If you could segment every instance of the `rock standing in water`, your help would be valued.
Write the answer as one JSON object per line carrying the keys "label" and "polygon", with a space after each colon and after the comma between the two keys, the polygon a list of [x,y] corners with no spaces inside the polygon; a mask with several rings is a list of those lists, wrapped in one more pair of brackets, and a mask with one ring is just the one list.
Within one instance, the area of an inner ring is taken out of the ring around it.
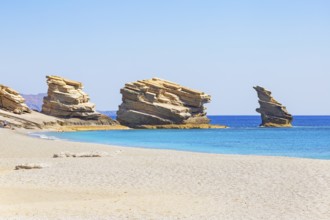
{"label": "rock standing in water", "polygon": [[2,85],[0,85],[0,108],[2,108],[12,112],[16,114],[30,113],[31,111],[25,103],[25,99],[16,91],[6,86]]}
{"label": "rock standing in water", "polygon": [[53,116],[57,117],[66,118],[94,119],[98,119],[101,114],[97,113],[95,109],[95,105],[89,101],[90,99],[88,95],[82,91],[83,87],[82,83],[75,81],[56,76],[47,76],[48,93],[44,100],[42,108],[42,113]]}
{"label": "rock standing in water", "polygon": [[186,125],[186,126],[181,128],[190,128],[189,124],[193,128],[199,128],[199,125],[204,125],[209,124],[209,120],[206,115],[204,104],[210,102],[211,97],[203,92],[198,91],[184,87],[178,84],[157,78],[153,78],[148,80],[140,80],[136,82],[125,84],[125,87],[121,89],[122,98],[122,102],[117,113],[117,119],[121,124],[133,127],[158,128],[172,128],[168,125]]}
{"label": "rock standing in water", "polygon": [[266,127],[292,127],[291,123],[293,119],[292,115],[288,113],[285,106],[278,102],[271,96],[271,92],[262,87],[258,86],[254,87],[253,87],[257,92],[259,99],[260,108],[257,108],[256,111],[261,114],[262,122],[263,123],[259,126]]}

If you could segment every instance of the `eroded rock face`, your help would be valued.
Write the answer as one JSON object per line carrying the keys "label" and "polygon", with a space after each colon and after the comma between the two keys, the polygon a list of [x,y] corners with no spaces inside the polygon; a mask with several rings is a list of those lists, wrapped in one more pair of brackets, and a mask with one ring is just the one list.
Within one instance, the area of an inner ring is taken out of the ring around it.
{"label": "eroded rock face", "polygon": [[2,108],[10,111],[17,114],[30,113],[31,111],[25,103],[25,99],[16,91],[6,86],[2,85],[0,85],[0,108]]}
{"label": "eroded rock face", "polygon": [[292,127],[291,123],[293,119],[292,115],[288,113],[287,108],[277,101],[271,96],[271,92],[262,87],[258,86],[254,87],[253,87],[257,92],[259,99],[260,108],[257,108],[256,111],[261,114],[262,120],[262,124],[259,126],[268,127]]}
{"label": "eroded rock face", "polygon": [[144,125],[159,125],[182,124],[208,124],[209,120],[206,116],[204,104],[210,102],[211,97],[205,93],[184,87],[175,83],[157,78],[153,78],[148,80],[140,80],[136,82],[125,84],[125,87],[121,89],[122,98],[122,102],[117,113],[117,119],[121,124],[133,127],[140,127]]}
{"label": "eroded rock face", "polygon": [[82,83],[75,81],[56,76],[47,76],[48,92],[47,96],[43,99],[42,113],[53,116],[64,118],[69,118],[92,119],[98,119],[101,114],[97,113],[95,109],[95,104],[91,103],[88,95],[82,91],[83,87]]}

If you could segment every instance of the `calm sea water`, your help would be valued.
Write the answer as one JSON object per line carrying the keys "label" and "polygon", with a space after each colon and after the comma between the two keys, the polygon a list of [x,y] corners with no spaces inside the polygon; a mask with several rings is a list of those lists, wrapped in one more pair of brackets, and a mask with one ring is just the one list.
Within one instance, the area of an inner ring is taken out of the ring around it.
{"label": "calm sea water", "polygon": [[132,130],[110,131],[72,132],[62,132],[64,133],[52,132],[46,133],[47,137],[52,137],[74,141],[98,143],[131,147],[137,147],[159,149],[167,149],[198,152],[226,154],[259,155],[298,157],[307,158],[330,159],[330,116],[296,116],[293,124],[294,128],[259,128],[260,120],[260,116],[209,116],[213,124],[224,124],[231,127],[227,129],[185,130]]}

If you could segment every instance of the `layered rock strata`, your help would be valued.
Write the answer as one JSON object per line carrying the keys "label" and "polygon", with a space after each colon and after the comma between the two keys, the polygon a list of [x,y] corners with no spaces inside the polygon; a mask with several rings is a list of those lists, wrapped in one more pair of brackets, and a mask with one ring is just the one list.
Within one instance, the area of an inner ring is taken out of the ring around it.
{"label": "layered rock strata", "polygon": [[25,99],[16,91],[6,86],[2,85],[0,85],[0,108],[2,108],[12,112],[16,114],[30,113],[31,111],[25,103]]}
{"label": "layered rock strata", "polygon": [[89,96],[83,91],[83,87],[82,83],[75,81],[56,76],[47,76],[48,92],[47,96],[43,99],[42,113],[56,117],[67,118],[93,119],[97,119],[102,115],[96,112],[94,104],[90,102]]}
{"label": "layered rock strata", "polygon": [[206,115],[204,104],[210,102],[211,97],[203,92],[198,91],[184,87],[178,84],[157,78],[153,78],[148,80],[138,80],[140,81],[125,84],[125,87],[121,89],[122,98],[122,102],[117,113],[117,119],[121,124],[133,127],[143,127],[148,128],[151,126],[157,126],[151,128],[160,128],[164,125],[164,128],[171,128],[171,125],[176,125],[173,127],[178,128],[178,125],[194,125],[193,128],[198,128],[198,124],[203,125],[210,123]]}
{"label": "layered rock strata", "polygon": [[293,119],[292,115],[288,113],[287,108],[277,101],[271,96],[271,92],[262,87],[258,86],[255,87],[253,87],[257,92],[259,100],[260,108],[257,108],[256,111],[261,114],[262,122],[263,123],[259,126],[268,127],[291,127],[292,125],[291,123]]}

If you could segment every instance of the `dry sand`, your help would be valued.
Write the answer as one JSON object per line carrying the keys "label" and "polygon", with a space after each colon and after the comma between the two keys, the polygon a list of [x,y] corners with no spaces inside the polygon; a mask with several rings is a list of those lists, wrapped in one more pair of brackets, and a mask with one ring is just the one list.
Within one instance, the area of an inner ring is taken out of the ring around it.
{"label": "dry sand", "polygon": [[[130,148],[71,142],[38,139],[10,130],[0,129],[0,219],[236,219],[300,219],[330,219],[330,161],[276,157],[221,155]],[[52,158],[53,154],[63,151],[69,151],[75,153],[93,151],[109,152],[109,156],[98,158]],[[14,170],[15,165],[24,163],[41,163],[49,165],[49,167],[33,170]]]}

